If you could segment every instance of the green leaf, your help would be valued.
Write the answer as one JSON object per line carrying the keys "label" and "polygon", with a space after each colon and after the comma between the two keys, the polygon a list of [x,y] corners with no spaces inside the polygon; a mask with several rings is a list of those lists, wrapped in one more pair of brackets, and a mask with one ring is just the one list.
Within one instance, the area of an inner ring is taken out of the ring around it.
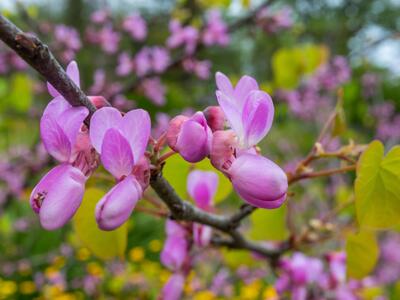
{"label": "green leaf", "polygon": [[103,231],[99,229],[95,220],[95,206],[105,193],[101,190],[97,188],[88,188],[85,193],[84,198],[80,207],[73,220],[75,231],[79,238],[83,243],[93,254],[102,259],[106,260],[118,256],[123,258],[127,243],[127,225],[126,223],[114,231]]}
{"label": "green leaf", "polygon": [[353,278],[357,279],[361,279],[369,274],[374,268],[378,259],[379,253],[379,249],[376,238],[374,232],[370,231],[363,231],[356,234],[350,235],[347,239],[346,247],[347,267],[347,276]]}
{"label": "green leaf", "polygon": [[222,173],[218,171],[213,167],[208,159],[204,159],[204,160],[200,162],[195,164],[191,164],[185,161],[180,155],[176,154],[169,158],[168,159],[165,166],[163,170],[163,175],[170,183],[174,188],[178,195],[184,199],[188,199],[187,190],[187,179],[188,175],[193,168],[205,171],[212,171],[217,173],[219,180],[217,192],[213,203],[218,203],[222,201],[231,193],[232,187],[230,182]]}
{"label": "green leaf", "polygon": [[357,217],[360,226],[378,229],[384,229],[393,227],[400,223],[400,146],[396,146],[391,149],[388,154],[384,158],[384,147],[380,141],[373,141],[361,156],[357,168],[357,177],[355,183],[355,201]]}
{"label": "green leaf", "polygon": [[250,218],[252,224],[251,229],[249,234],[252,239],[259,240],[266,240],[281,241],[287,239],[289,233],[286,224],[286,220],[287,208],[286,203],[279,208],[269,210],[263,209],[259,209],[253,212]]}
{"label": "green leaf", "polygon": [[9,106],[10,107],[19,112],[26,112],[30,108],[32,101],[32,96],[33,90],[32,83],[28,76],[23,74],[15,74],[12,80],[10,92],[6,99]]}
{"label": "green leaf", "polygon": [[275,83],[278,88],[292,89],[297,87],[302,76],[312,73],[322,64],[326,62],[328,57],[328,49],[324,46],[310,44],[306,44],[291,48],[282,48],[275,52],[272,59],[272,66],[274,74]]}

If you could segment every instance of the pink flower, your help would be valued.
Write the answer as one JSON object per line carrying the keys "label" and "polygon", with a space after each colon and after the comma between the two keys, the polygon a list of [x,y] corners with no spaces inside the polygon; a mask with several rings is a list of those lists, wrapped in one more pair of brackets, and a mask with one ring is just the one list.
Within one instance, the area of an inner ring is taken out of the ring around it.
{"label": "pink flower", "polygon": [[257,82],[251,76],[243,76],[234,89],[230,81],[224,74],[217,72],[216,79],[218,89],[216,93],[219,105],[224,112],[227,119],[231,127],[235,132],[239,140],[240,145],[245,149],[249,148],[255,145],[265,137],[272,125],[274,113],[274,108],[271,97],[266,93],[259,90]]}
{"label": "pink flower", "polygon": [[175,222],[167,219],[166,225],[166,229],[167,237],[165,241],[163,249],[161,253],[160,257],[162,264],[171,270],[175,272],[180,271],[187,259],[188,253],[188,242],[187,242],[185,229]]}
{"label": "pink flower", "polygon": [[[212,210],[212,202],[216,192],[218,183],[218,177],[216,173],[197,170],[190,172],[188,177],[187,184],[187,188],[188,192],[191,197],[195,202],[198,207],[206,211]],[[195,223],[193,226],[193,237],[194,241],[198,246],[203,247],[208,245],[211,239],[212,233],[211,227],[204,225]]]}
{"label": "pink flower", "polygon": [[91,120],[90,137],[93,146],[100,155],[104,167],[115,177],[118,182],[116,186],[107,193],[98,203],[96,207],[96,219],[100,228],[104,230],[112,230],[123,224],[129,217],[138,200],[139,200],[145,187],[140,184],[137,177],[133,175],[134,167],[140,163],[146,149],[150,133],[150,117],[146,111],[139,109],[133,110],[127,113],[123,117],[117,109],[110,107],[103,107],[94,113]]}
{"label": "pink flower", "polygon": [[207,121],[207,123],[213,132],[224,129],[225,121],[225,116],[222,110],[219,106],[208,106],[203,112]]}
{"label": "pink flower", "polygon": [[111,25],[106,25],[97,33],[99,41],[99,43],[104,52],[108,53],[109,54],[114,54],[118,49],[120,38],[121,38],[119,33],[115,31],[114,30]]}
{"label": "pink flower", "polygon": [[[93,170],[97,166],[96,159],[91,150],[91,146],[88,140],[87,130],[83,123],[84,119],[88,116],[89,112],[86,107],[72,107],[48,82],[48,89],[51,95],[55,97],[47,106],[40,121],[40,131],[43,144],[48,153],[62,164],[54,168],[46,174],[33,190],[30,197],[30,202],[34,211],[39,214],[40,222],[45,229],[52,230],[56,229],[64,225],[74,214],[78,208],[82,200],[85,184],[87,177]],[[67,73],[74,82],[79,86],[79,71],[75,62],[71,62],[67,68]]]}
{"label": "pink flower", "polygon": [[126,76],[130,74],[133,71],[134,63],[132,59],[129,55],[128,53],[124,52],[120,54],[118,58],[118,65],[116,69],[116,74],[120,76]]}
{"label": "pink flower", "polygon": [[186,72],[193,73],[199,78],[203,80],[209,79],[210,75],[211,62],[207,60],[199,61],[192,58],[188,58],[183,61],[183,67]]}
{"label": "pink flower", "polygon": [[161,294],[160,300],[177,300],[181,299],[181,297],[183,290],[185,278],[184,278],[183,274],[179,273],[174,273],[169,279],[163,288]]}
{"label": "pink flower", "polygon": [[211,130],[208,126],[205,118],[202,112],[197,112],[190,118],[180,115],[170,121],[170,126],[167,133],[167,138],[168,144],[174,151],[179,152],[184,159],[190,162],[198,162],[205,158],[210,153],[212,134]]}
{"label": "pink flower", "polygon": [[227,25],[225,23],[221,18],[220,12],[217,10],[211,10],[208,14],[207,19],[207,23],[203,33],[202,39],[204,44],[208,46],[215,45],[225,46],[229,43],[230,37],[229,37]]}
{"label": "pink flower", "polygon": [[141,87],[144,93],[154,104],[158,106],[162,106],[164,105],[166,101],[165,96],[165,87],[162,83],[160,79],[161,78],[156,77],[154,78],[147,79],[142,82]]}
{"label": "pink flower", "polygon": [[181,46],[185,46],[185,52],[188,54],[192,54],[197,46],[198,38],[199,38],[199,34],[197,29],[191,26],[187,26],[183,27],[180,22],[176,20],[172,20],[169,25],[169,27],[171,34],[168,38],[166,44],[167,42],[167,47],[172,49],[177,48]]}
{"label": "pink flower", "polygon": [[143,76],[151,72],[158,73],[162,73],[168,66],[170,62],[170,57],[168,52],[165,48],[159,47],[151,47],[153,48],[144,47],[135,57],[135,64],[136,72],[139,77]]}
{"label": "pink flower", "polygon": [[218,184],[218,177],[216,173],[209,171],[210,172],[204,171],[196,170],[191,172],[188,176],[187,183],[187,189],[188,193],[195,202],[198,207],[206,211],[210,210],[212,206],[212,202],[216,192]]}
{"label": "pink flower", "polygon": [[153,47],[152,50],[152,64],[153,69],[156,73],[160,73],[166,70],[170,62],[170,56],[168,50],[162,47]]}
{"label": "pink flower", "polygon": [[124,19],[123,22],[122,26],[125,31],[126,31],[130,34],[132,38],[138,41],[142,41],[146,38],[147,34],[147,25],[145,20],[138,14],[134,13]]}

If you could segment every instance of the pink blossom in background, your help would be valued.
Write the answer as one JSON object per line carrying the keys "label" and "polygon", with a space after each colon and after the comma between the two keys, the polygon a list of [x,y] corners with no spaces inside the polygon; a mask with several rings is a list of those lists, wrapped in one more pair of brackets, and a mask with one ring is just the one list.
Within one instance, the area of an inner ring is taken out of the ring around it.
{"label": "pink blossom in background", "polygon": [[121,37],[120,33],[114,30],[113,26],[110,24],[105,24],[99,29],[92,27],[88,27],[86,30],[86,39],[91,43],[96,45],[100,45],[101,49],[108,54],[113,54],[118,51],[119,44]]}
{"label": "pink blossom in background", "polygon": [[292,8],[285,6],[280,9],[273,11],[269,7],[265,8],[258,13],[257,18],[257,23],[265,32],[270,33],[277,33],[283,30],[288,29],[292,27],[294,23],[292,13],[293,15]]}
{"label": "pink blossom in background", "polygon": [[170,35],[166,42],[167,47],[172,49],[177,48],[182,46],[185,47],[185,52],[188,54],[192,54],[197,46],[198,41],[199,37],[199,33],[197,29],[189,25],[184,27],[182,25],[178,20],[171,20],[169,24]]}
{"label": "pink blossom in background", "polygon": [[162,106],[166,103],[165,92],[166,92],[165,87],[162,83],[160,79],[161,78],[156,77],[144,80],[141,84],[141,88],[146,97],[148,97],[151,102],[158,106]]}
{"label": "pink blossom in background", "polygon": [[106,74],[104,69],[97,69],[94,74],[94,81],[92,85],[89,89],[90,94],[99,94],[103,91],[106,84]]}
{"label": "pink blossom in background", "polygon": [[170,56],[168,50],[162,47],[153,47],[152,50],[152,66],[154,71],[158,73],[160,73],[164,71],[168,66],[170,62]]}
{"label": "pink blossom in background", "polygon": [[206,25],[202,33],[202,40],[205,45],[209,46],[214,45],[225,46],[229,43],[230,39],[226,23],[222,20],[221,16],[220,11],[216,10],[212,10],[208,12]]}
{"label": "pink blossom in background", "polygon": [[132,73],[134,66],[134,62],[127,52],[122,52],[118,57],[118,64],[116,70],[116,74],[119,76],[127,76],[131,73]]}
{"label": "pink blossom in background", "polygon": [[142,41],[146,38],[147,34],[147,25],[145,20],[138,14],[134,13],[126,17],[123,21],[122,25],[123,29],[129,33],[133,39],[138,41]]}
{"label": "pink blossom in background", "polygon": [[63,61],[70,61],[74,59],[77,52],[81,47],[81,42],[79,34],[75,28],[71,27],[62,24],[60,25],[56,25],[54,29],[54,35],[55,41],[54,39],[55,48],[60,50]]}
{"label": "pink blossom in background", "polygon": [[186,72],[195,74],[199,79],[205,80],[209,78],[211,74],[210,70],[212,65],[210,61],[206,60],[201,61],[191,58],[189,58],[184,60],[182,64],[184,69]]}
{"label": "pink blossom in background", "polygon": [[170,62],[170,58],[169,53],[166,48],[160,47],[144,47],[135,55],[135,68],[136,74],[140,77],[152,72],[157,73],[162,73],[168,66]]}
{"label": "pink blossom in background", "polygon": [[101,9],[103,10],[98,10],[94,12],[91,14],[90,19],[93,23],[100,24],[105,23],[108,19],[110,16],[110,12],[106,9]]}
{"label": "pink blossom in background", "polygon": [[170,119],[171,119],[169,115],[166,113],[158,112],[155,117],[156,121],[156,123],[152,131],[152,136],[156,139],[158,139],[162,134],[167,132],[169,125]]}
{"label": "pink blossom in background", "polygon": [[379,85],[380,83],[380,79],[378,74],[372,73],[364,73],[361,79],[362,89],[363,96],[366,98],[371,98],[377,95],[379,91],[378,90]]}

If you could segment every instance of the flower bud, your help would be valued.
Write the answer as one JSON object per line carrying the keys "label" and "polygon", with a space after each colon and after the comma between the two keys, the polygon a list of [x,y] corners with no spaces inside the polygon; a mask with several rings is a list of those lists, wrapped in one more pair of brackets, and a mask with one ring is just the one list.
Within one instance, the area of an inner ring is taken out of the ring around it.
{"label": "flower bud", "polygon": [[224,129],[225,120],[225,116],[222,110],[219,106],[209,106],[203,112],[206,119],[208,125],[212,131],[213,132]]}
{"label": "flower bud", "polygon": [[97,109],[99,109],[103,107],[110,106],[111,106],[109,102],[102,96],[88,96],[89,99]]}
{"label": "flower bud", "polygon": [[228,175],[232,182],[234,188],[239,195],[247,202],[252,205],[257,207],[271,209],[280,207],[286,198],[286,195],[288,187],[288,181],[285,172],[276,164],[263,156],[245,153],[247,154],[243,154],[233,161],[232,165],[228,171]]}
{"label": "flower bud", "polygon": [[42,227],[48,230],[54,230],[60,228],[71,219],[80,205],[83,197],[86,178],[80,170],[68,164],[63,164],[54,168],[47,173],[36,186],[33,190],[30,197],[30,203],[32,208],[39,216]]}
{"label": "flower bud", "polygon": [[142,188],[133,175],[129,175],[115,186],[97,203],[95,213],[97,223],[100,229],[105,230],[113,230],[122,225],[130,216],[137,202],[142,197]]}
{"label": "flower bud", "polygon": [[211,164],[217,169],[223,172],[227,171],[230,167],[234,158],[234,154],[237,141],[235,133],[231,129],[226,131],[218,131],[214,132],[212,141],[212,145],[210,155]]}
{"label": "flower bud", "polygon": [[162,291],[161,295],[160,300],[177,300],[181,299],[181,295],[183,290],[185,280],[183,274],[179,273],[174,273],[169,279],[163,288]]}
{"label": "flower bud", "polygon": [[197,112],[190,118],[183,116],[178,116],[171,120],[167,135],[167,141],[169,146],[175,151],[179,152],[183,158],[189,162],[198,162],[205,158],[209,153],[211,145],[212,134],[211,130],[208,126],[205,118],[202,112]]}

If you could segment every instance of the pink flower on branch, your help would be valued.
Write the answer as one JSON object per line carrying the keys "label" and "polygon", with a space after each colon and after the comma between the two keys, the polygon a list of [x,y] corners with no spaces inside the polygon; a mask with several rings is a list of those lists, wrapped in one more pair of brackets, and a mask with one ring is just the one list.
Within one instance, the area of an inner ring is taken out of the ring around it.
{"label": "pink flower on branch", "polygon": [[[105,107],[95,112],[91,120],[90,137],[93,146],[100,155],[104,167],[114,176],[117,181],[116,186],[107,193],[98,203],[96,207],[96,219],[100,228],[104,230],[112,230],[120,226],[128,219],[134,208],[148,184],[148,177],[141,173],[148,171],[148,162],[144,157],[144,153],[149,139],[151,126],[150,121],[150,117],[146,111],[139,109],[133,110],[127,113],[123,117],[117,109],[110,107]],[[135,170],[140,170],[139,174],[135,174]]]}

